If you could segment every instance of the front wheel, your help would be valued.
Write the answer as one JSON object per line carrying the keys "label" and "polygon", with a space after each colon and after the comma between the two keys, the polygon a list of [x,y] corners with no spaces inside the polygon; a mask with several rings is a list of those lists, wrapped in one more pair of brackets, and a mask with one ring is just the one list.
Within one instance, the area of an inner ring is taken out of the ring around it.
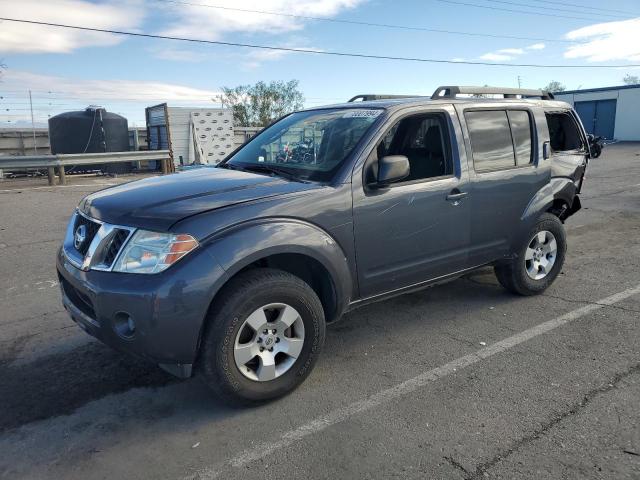
{"label": "front wheel", "polygon": [[308,376],[316,361],[324,342],[325,332],[324,312],[320,301],[314,291],[302,280],[286,272],[272,269],[256,269],[245,272],[233,279],[220,295],[220,303],[212,310],[203,342],[200,362],[207,384],[227,403],[242,404],[266,401],[285,395],[294,389]]}
{"label": "front wheel", "polygon": [[494,269],[497,278],[501,285],[511,292],[523,295],[532,295],[540,293],[550,286],[562,269],[566,251],[566,235],[562,223],[556,216],[545,213],[540,218],[513,259],[508,262],[496,265]]}

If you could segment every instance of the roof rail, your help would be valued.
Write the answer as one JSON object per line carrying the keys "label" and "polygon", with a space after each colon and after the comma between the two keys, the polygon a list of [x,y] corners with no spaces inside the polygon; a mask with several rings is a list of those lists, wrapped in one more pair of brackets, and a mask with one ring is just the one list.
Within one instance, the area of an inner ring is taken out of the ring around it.
{"label": "roof rail", "polygon": [[533,89],[506,88],[500,87],[496,87],[452,86],[439,86],[430,99],[454,99],[461,94],[481,96],[486,95],[503,95],[504,99],[511,98],[539,98],[545,100],[550,100],[554,99],[554,95],[550,92]]}
{"label": "roof rail", "polygon": [[349,103],[357,101],[367,101],[389,99],[414,98],[421,96],[416,95],[395,95],[373,94],[361,94],[353,97],[348,101]]}

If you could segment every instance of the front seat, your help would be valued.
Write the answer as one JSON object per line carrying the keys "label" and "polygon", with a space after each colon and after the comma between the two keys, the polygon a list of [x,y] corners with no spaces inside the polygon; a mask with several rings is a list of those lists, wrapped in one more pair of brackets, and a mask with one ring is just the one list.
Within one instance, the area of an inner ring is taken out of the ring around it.
{"label": "front seat", "polygon": [[428,159],[425,166],[425,177],[436,177],[445,175],[446,171],[445,166],[445,157],[443,149],[443,141],[440,126],[436,125],[432,125],[426,132],[424,140],[424,144],[428,153]]}

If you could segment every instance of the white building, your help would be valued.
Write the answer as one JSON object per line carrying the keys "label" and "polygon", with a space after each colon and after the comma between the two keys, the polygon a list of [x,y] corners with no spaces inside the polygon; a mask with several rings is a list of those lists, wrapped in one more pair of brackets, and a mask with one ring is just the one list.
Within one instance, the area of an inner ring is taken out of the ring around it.
{"label": "white building", "polygon": [[640,85],[621,86],[566,91],[555,94],[555,98],[572,104],[580,117],[587,132],[608,139],[615,139],[621,141],[640,141]]}

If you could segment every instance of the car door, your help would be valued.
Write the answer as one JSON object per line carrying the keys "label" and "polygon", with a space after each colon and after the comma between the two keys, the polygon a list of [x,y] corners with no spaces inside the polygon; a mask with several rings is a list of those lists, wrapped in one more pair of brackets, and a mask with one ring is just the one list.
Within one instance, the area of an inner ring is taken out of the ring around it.
{"label": "car door", "polygon": [[[460,138],[460,128],[452,106],[443,106],[436,108],[413,110],[388,121],[389,128],[372,142],[371,150],[361,168],[356,167],[352,183],[354,231],[360,296],[366,298],[430,280],[465,268],[467,264],[467,251],[469,244],[469,225],[470,203],[465,151],[458,148],[455,138]],[[378,159],[385,155],[405,155],[410,159],[410,176],[385,188],[377,188],[374,184]]]}
{"label": "car door", "polygon": [[[535,113],[530,107],[513,105],[508,107],[506,106],[469,107],[457,106],[462,122],[470,160],[470,188],[473,201],[471,208],[471,247],[469,251],[469,260],[472,265],[478,266],[493,261],[511,253],[514,239],[522,227],[522,216],[529,203],[550,178],[550,167],[540,164],[538,152],[542,151],[542,143],[546,139],[538,139]],[[538,110],[538,122],[544,122],[544,115]]]}

